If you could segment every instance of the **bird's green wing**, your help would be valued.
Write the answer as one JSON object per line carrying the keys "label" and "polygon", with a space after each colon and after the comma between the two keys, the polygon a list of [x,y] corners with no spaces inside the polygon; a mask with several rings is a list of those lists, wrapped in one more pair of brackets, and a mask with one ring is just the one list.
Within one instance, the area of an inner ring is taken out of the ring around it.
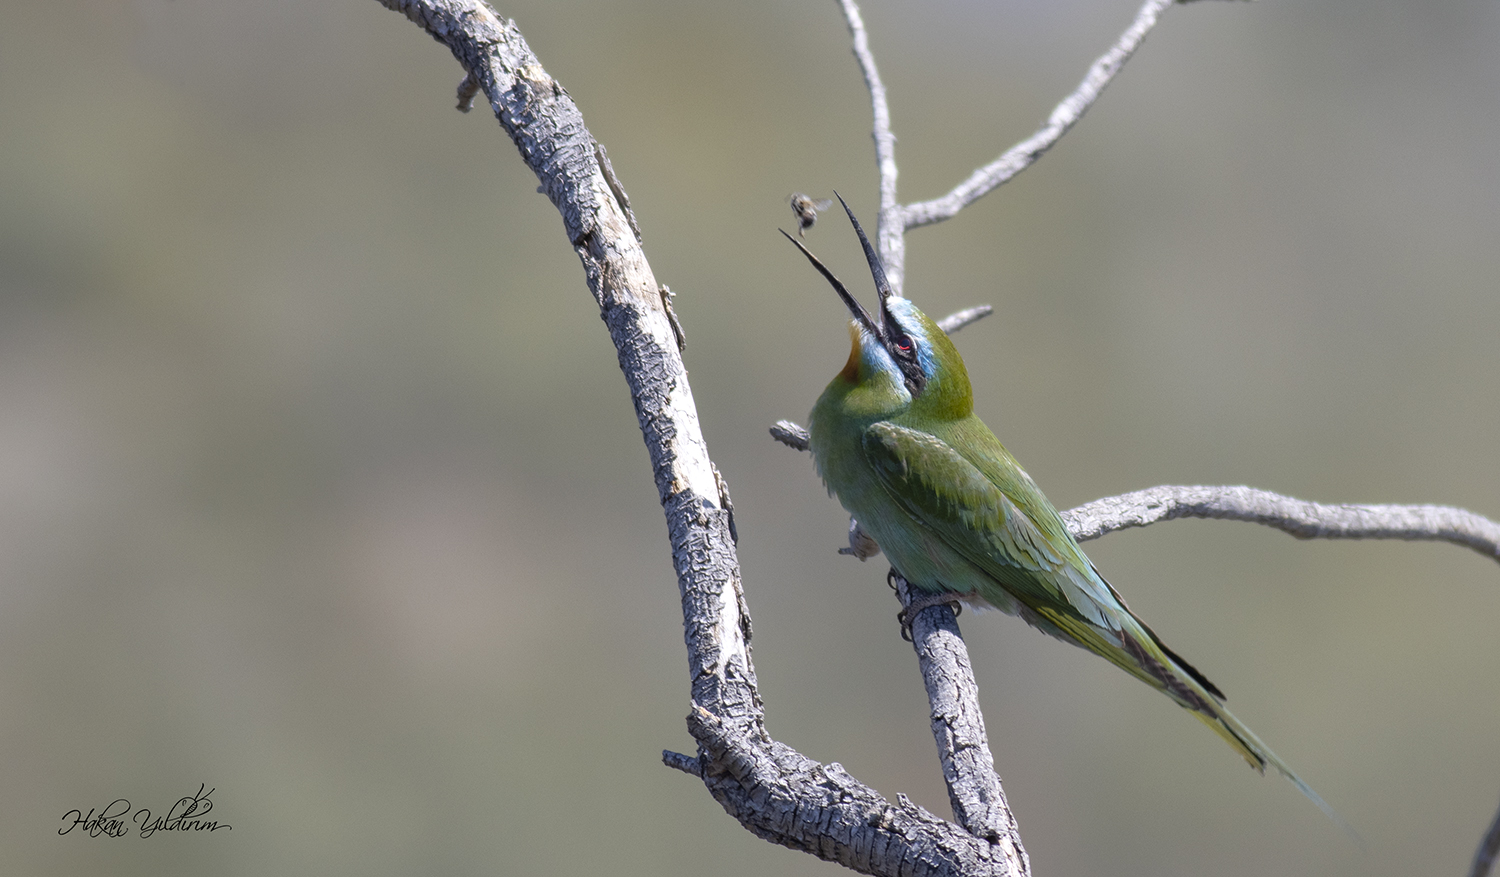
{"label": "bird's green wing", "polygon": [[[885,489],[905,510],[988,578],[978,583],[943,583],[957,591],[1003,589],[1004,598],[987,598],[996,605],[1005,605],[1004,596],[1023,605],[1022,617],[1047,633],[1092,651],[1216,723],[1223,714],[1216,702],[1224,696],[1209,680],[1169,648],[1129,609],[1078,548],[1049,502],[982,424],[993,451],[985,456],[986,472],[935,434],[880,421],[866,429],[861,444],[868,461]],[[1253,750],[1234,742],[1252,763],[1263,764]]]}
{"label": "bird's green wing", "polygon": [[967,442],[982,457],[983,469],[934,434],[886,422],[875,423],[865,430],[861,444],[866,458],[885,489],[904,509],[1025,607],[1022,616],[1048,633],[1092,651],[1173,698],[1214,731],[1260,772],[1271,765],[1340,825],[1348,826],[1322,799],[1222,704],[1223,695],[1203,675],[1165,646],[1144,623],[1135,617],[1067,534],[1059,516],[1031,480],[981,423],[978,444]]}
{"label": "bird's green wing", "polygon": [[[998,586],[1060,628],[1079,644],[1101,653],[1110,647],[1096,641],[1099,631],[1085,631],[1087,625],[1112,633],[1128,625],[1129,613],[1110,588],[1099,578],[1048,505],[1042,514],[1029,514],[995,480],[936,435],[883,421],[866,428],[861,445],[873,471],[891,496],[960,555],[991,577]],[[1010,461],[1015,473],[1046,504],[1028,477]]]}

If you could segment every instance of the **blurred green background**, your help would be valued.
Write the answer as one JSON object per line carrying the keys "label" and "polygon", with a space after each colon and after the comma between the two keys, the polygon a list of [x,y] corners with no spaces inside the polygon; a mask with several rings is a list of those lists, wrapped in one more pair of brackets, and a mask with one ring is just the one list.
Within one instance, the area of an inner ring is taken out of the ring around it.
{"label": "blurred green background", "polygon": [[[691,750],[680,613],[663,521],[624,381],[558,217],[487,110],[452,110],[460,70],[444,48],[372,0],[314,2],[10,2],[0,35],[0,862],[6,874],[836,874],[835,867],[751,837],[691,779],[659,765],[660,749]],[[1095,109],[1040,164],[951,222],[909,236],[907,292],[932,314],[990,301],[999,315],[960,334],[982,414],[1060,507],[1160,483],[1244,483],[1327,502],[1444,502],[1499,517],[1500,9],[1492,0],[1267,0],[1174,8]],[[997,761],[1038,875],[1461,874],[1500,795],[1500,567],[1452,545],[1304,543],[1250,524],[1186,521],[1106,537],[1088,550],[1141,616],[1231,695],[1230,705],[1361,832],[1361,850],[1280,779],[1261,778],[1182,710],[1106,664],[997,614],[964,617]],[[790,226],[789,192],[842,193],[873,223],[875,188],[867,98],[835,3],[524,2],[501,7],[577,101],[632,197],[656,276],[675,290],[704,431],[735,498],[758,670],[773,734],[805,753],[948,816],[911,648],[898,638],[882,563],[839,558],[846,518],[802,456],[769,440],[769,423],[804,415],[848,352],[841,305],[775,229]],[[864,12],[891,96],[905,200],[933,197],[1033,129],[1134,16],[1136,0],[870,3]],[[124,798],[159,811],[205,782],[228,833],[99,839],[57,834],[63,813]],[[812,247],[868,295],[856,242],[832,215],[808,234]]]}

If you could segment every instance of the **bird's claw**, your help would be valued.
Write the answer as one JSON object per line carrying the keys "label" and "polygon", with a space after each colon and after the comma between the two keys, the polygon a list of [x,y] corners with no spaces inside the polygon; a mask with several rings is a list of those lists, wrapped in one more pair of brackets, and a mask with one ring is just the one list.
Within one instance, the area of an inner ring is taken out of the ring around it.
{"label": "bird's claw", "polygon": [[959,594],[949,591],[925,592],[916,597],[904,608],[897,615],[902,637],[907,642],[913,642],[912,625],[918,613],[935,605],[949,605],[956,617],[962,613],[962,605]]}

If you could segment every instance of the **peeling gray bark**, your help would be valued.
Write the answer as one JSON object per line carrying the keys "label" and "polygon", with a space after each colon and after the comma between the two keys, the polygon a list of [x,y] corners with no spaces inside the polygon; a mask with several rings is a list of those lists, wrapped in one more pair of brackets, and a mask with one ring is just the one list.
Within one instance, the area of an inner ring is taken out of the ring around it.
{"label": "peeling gray bark", "polygon": [[688,719],[690,732],[700,741],[700,757],[708,766],[704,778],[715,798],[750,831],[771,842],[813,854],[862,873],[886,875],[993,875],[1027,873],[1025,862],[1011,859],[1008,847],[979,838],[935,816],[899,794],[893,805],[853,778],[838,763],[820,764],[777,742],[751,736],[746,727],[724,722],[707,709],[696,708]]}

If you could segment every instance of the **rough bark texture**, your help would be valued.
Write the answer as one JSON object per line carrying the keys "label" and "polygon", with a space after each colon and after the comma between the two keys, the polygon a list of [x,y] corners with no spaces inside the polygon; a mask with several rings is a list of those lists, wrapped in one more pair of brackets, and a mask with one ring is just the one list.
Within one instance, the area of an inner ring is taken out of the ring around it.
{"label": "rough bark texture", "polygon": [[[920,611],[912,619],[911,634],[931,706],[931,725],[955,818],[971,832],[991,840],[1029,871],[1029,861],[1021,842],[1019,830],[995,768],[976,694],[977,686],[954,613],[947,605],[934,605]],[[912,596],[909,584],[898,575],[892,575],[903,606],[909,606]]]}
{"label": "rough bark texture", "polygon": [[987,842],[935,816],[898,794],[894,806],[852,777],[838,763],[820,764],[775,741],[750,736],[745,727],[735,727],[700,708],[688,717],[689,729],[700,742],[700,758],[706,763],[705,779],[714,797],[752,832],[769,841],[807,852],[863,873],[886,875],[978,875],[1026,873],[1005,855],[1007,848]]}
{"label": "rough bark texture", "polygon": [[582,263],[588,286],[598,303],[628,383],[667,520],[674,562],[682,587],[687,639],[704,647],[690,651],[693,700],[716,705],[724,717],[760,714],[748,648],[749,628],[726,511],[720,505],[720,491],[701,431],[673,325],[643,250],[628,203],[570,96],[543,68],[512,21],[503,23],[487,5],[473,0],[381,0],[388,7],[404,13],[449,48],[488,99],[495,114],[563,218],[564,229]]}

